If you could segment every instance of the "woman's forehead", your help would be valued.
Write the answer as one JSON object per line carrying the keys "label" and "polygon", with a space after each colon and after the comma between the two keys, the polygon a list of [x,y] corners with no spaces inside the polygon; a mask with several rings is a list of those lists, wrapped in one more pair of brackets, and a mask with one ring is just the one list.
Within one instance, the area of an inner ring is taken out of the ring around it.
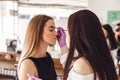
{"label": "woman's forehead", "polygon": [[55,26],[54,20],[48,20],[45,24],[45,26],[49,26],[47,27],[51,26]]}

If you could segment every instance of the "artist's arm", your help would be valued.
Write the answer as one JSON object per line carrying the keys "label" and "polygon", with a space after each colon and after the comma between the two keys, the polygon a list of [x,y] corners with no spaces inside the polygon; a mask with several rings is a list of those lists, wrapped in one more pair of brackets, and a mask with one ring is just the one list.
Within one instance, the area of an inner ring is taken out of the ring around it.
{"label": "artist's arm", "polygon": [[58,33],[57,38],[59,45],[61,49],[61,55],[65,55],[63,54],[68,53],[68,48],[66,42],[66,34],[63,28],[62,27],[58,27],[57,30],[58,30],[57,33]]}

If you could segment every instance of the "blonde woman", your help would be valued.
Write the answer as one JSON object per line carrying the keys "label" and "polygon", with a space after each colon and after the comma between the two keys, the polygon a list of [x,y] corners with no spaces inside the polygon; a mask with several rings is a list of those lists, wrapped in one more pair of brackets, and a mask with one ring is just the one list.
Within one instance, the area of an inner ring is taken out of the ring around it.
{"label": "blonde woman", "polygon": [[29,23],[26,34],[25,38],[24,45],[20,60],[18,66],[18,76],[19,80],[28,80],[28,78],[27,74],[28,74],[35,77],[39,78],[43,80],[56,80],[56,74],[53,62],[51,57],[47,51],[47,48],[49,44],[50,44],[54,45],[56,42],[57,32],[55,30],[55,24],[53,18],[49,16],[45,15],[35,15],[37,16],[33,17]]}

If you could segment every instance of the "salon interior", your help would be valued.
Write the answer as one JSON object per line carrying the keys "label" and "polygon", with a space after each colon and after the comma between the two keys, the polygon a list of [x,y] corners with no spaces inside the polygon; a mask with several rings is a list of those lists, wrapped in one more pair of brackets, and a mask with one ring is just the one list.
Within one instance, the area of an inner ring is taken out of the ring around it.
{"label": "salon interior", "polygon": [[[117,22],[120,22],[120,0],[0,0],[0,80],[18,80],[17,75],[17,66],[20,56],[22,52],[25,35],[28,23],[32,17],[38,14],[45,14],[53,17],[55,22],[56,27],[63,27],[66,31],[67,27],[67,22],[69,15],[78,10],[87,9],[92,10],[98,17],[102,24],[107,24],[105,23],[111,24],[114,30],[116,28],[114,27]],[[54,61],[56,72],[57,72],[58,80],[63,76],[63,69],[59,59],[60,57],[60,48],[57,42],[56,44],[48,47],[48,51],[51,55]],[[119,69],[119,63],[117,68]]]}

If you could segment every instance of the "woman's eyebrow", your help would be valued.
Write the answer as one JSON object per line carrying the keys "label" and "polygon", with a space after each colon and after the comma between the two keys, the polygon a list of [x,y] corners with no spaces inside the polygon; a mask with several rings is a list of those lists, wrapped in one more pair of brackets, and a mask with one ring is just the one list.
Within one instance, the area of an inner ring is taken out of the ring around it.
{"label": "woman's eyebrow", "polygon": [[57,28],[54,26],[49,26],[49,28]]}
{"label": "woman's eyebrow", "polygon": [[[57,29],[57,27],[53,26],[49,26],[49,28],[52,28]],[[67,30],[63,29],[65,30],[63,31],[69,31]]]}

